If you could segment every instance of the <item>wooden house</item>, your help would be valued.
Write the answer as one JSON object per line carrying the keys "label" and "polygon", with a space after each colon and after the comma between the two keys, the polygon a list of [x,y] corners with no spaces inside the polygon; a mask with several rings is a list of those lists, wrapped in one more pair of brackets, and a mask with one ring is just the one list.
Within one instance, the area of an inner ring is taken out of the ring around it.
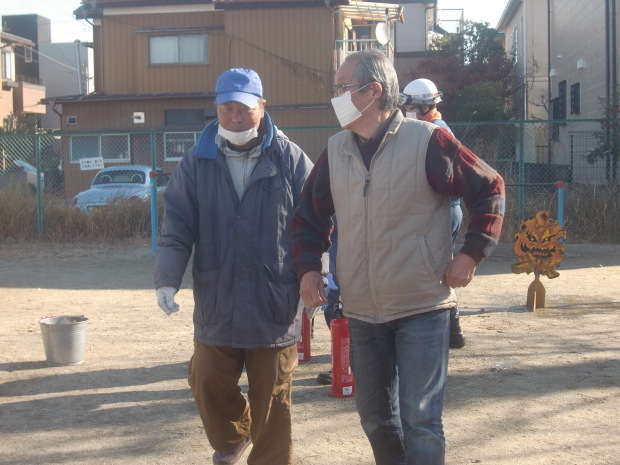
{"label": "wooden house", "polygon": [[[89,20],[93,25],[94,71],[94,92],[87,95],[64,96],[45,100],[62,112],[62,132],[71,135],[63,145],[66,195],[71,195],[87,186],[92,176],[80,176],[80,158],[103,157],[105,165],[121,163],[150,164],[153,160],[167,172],[172,170],[186,149],[194,143],[206,121],[215,116],[214,90],[217,77],[227,69],[238,67],[255,69],[262,79],[268,112],[279,128],[303,128],[334,127],[338,124],[330,104],[330,91],[335,70],[347,54],[368,47],[383,48],[388,55],[393,56],[393,24],[402,20],[402,7],[396,4],[355,1],[274,0],[270,1],[243,0],[179,1],[143,0],[85,0],[75,12],[77,18]],[[326,137],[317,138],[317,131],[293,131],[295,135],[288,135],[315,159],[325,146]]]}

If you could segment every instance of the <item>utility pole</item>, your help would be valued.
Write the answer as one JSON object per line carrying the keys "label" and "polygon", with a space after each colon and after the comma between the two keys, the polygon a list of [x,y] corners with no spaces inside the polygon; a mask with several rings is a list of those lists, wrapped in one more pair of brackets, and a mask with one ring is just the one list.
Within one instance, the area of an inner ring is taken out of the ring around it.
{"label": "utility pole", "polygon": [[79,95],[83,95],[82,69],[81,50],[81,41],[76,39],[74,43],[76,47],[76,66],[77,70],[78,90]]}

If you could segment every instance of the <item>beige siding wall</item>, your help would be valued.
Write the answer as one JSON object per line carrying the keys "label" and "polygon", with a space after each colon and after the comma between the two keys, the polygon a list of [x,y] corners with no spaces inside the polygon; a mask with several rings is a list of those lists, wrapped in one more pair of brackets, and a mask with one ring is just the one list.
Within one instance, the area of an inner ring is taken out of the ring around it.
{"label": "beige siding wall", "polygon": [[[64,126],[64,131],[71,132],[106,131],[138,131],[165,128],[165,110],[176,109],[205,109],[213,104],[212,99],[202,98],[193,98],[191,99],[155,99],[113,102],[99,102],[87,104],[78,104],[64,103],[63,108],[63,116],[66,124],[66,116],[77,116],[77,125]],[[146,121],[142,124],[134,124],[132,117],[134,112],[144,112]]]}
{"label": "beige siding wall", "polygon": [[226,51],[226,42],[222,31],[209,31],[209,43],[208,47],[209,63],[205,65],[149,65],[149,34],[138,30],[165,28],[182,28],[212,26],[222,26],[224,12],[196,12],[191,13],[110,16],[104,19],[101,29],[102,58],[101,85],[97,84],[99,91],[108,94],[159,93],[164,92],[198,92],[213,89],[217,77],[225,65]]}
{"label": "beige siding wall", "polygon": [[523,119],[547,119],[548,114],[545,107],[548,93],[548,73],[547,22],[546,3],[534,1],[520,2],[513,16],[509,19],[505,28],[505,41],[504,46],[507,53],[513,53],[513,38],[515,31],[518,38],[517,63],[515,63],[515,72],[522,77],[521,82],[515,81],[515,86],[524,92],[518,96],[527,99],[524,106],[522,101],[517,102],[519,114],[523,114]]}
{"label": "beige siding wall", "polygon": [[427,47],[427,39],[428,30],[426,4],[403,4],[403,11],[405,20],[404,23],[395,23],[395,43],[396,49],[399,53],[406,52],[415,52],[426,51]]}
{"label": "beige siding wall", "polygon": [[[565,101],[567,119],[597,119],[603,115],[600,99],[607,95],[606,80],[605,0],[591,0],[587,2],[576,0],[552,0],[551,50],[551,62],[558,75],[552,79],[552,97],[558,97],[558,84],[565,79],[567,93]],[[604,160],[591,166],[586,160],[587,154],[598,145],[593,135],[587,138],[578,132],[573,133],[569,124],[559,128],[559,140],[554,142],[552,148],[552,160],[557,163],[564,163],[573,166],[573,182],[594,182],[605,179],[606,168]],[[580,83],[580,114],[571,114],[571,86]],[[585,68],[577,70],[577,62],[581,57],[585,60]],[[600,130],[598,125],[592,125],[592,135]]]}
{"label": "beige siding wall", "polygon": [[[552,0],[552,42],[553,46],[552,55],[552,67],[556,68],[558,75],[552,82],[552,94],[557,97],[558,87],[558,82],[565,79],[567,83],[567,89],[569,93],[572,84],[579,82],[581,86],[581,118],[601,118],[601,108],[598,98],[606,96],[605,85],[605,0],[592,0],[585,2],[578,0]],[[587,66],[583,69],[577,69],[576,65],[579,58],[584,58]],[[570,99],[567,98],[567,117],[570,117]]]}
{"label": "beige siding wall", "polygon": [[[216,79],[226,69],[237,67],[251,68],[257,71],[262,78],[268,111],[279,128],[309,127],[318,129],[289,129],[286,134],[315,160],[325,147],[328,137],[336,131],[338,124],[330,104],[333,71],[332,67],[333,51],[332,12],[324,6],[311,8],[278,8],[189,13],[111,16],[95,23],[94,39],[97,44],[95,58],[96,67],[95,82],[97,94],[108,96],[157,93],[214,92]],[[211,98],[175,99],[151,98],[146,100],[116,101],[95,101],[63,104],[63,132],[78,133],[97,131],[125,131],[174,130],[165,126],[165,109],[205,109],[214,104]],[[149,66],[148,34],[136,30],[153,28],[198,27],[219,25],[225,28],[209,33],[209,64],[185,66]],[[69,148],[63,146],[63,160],[66,167],[66,195],[72,195],[88,185],[93,173],[80,172],[78,163],[69,163]],[[150,141],[139,142],[140,135],[131,137],[131,163],[150,163]],[[170,172],[177,162],[163,162],[162,142],[158,140],[157,164]],[[323,108],[271,109],[289,105],[323,105]],[[133,124],[133,112],[145,112],[145,124]],[[66,125],[66,116],[76,116],[77,125]]]}
{"label": "beige siding wall", "polygon": [[[333,72],[331,68],[332,46],[332,17],[329,8],[309,8],[266,9],[167,14],[113,16],[105,19],[98,34],[102,44],[100,57],[96,57],[100,70],[95,77],[97,91],[108,95],[142,93],[214,91],[215,81],[221,72],[231,67],[243,67],[255,69],[264,81],[266,97],[274,104],[314,103],[328,99]],[[209,63],[205,65],[149,65],[149,34],[135,31],[151,28],[222,26],[226,29],[209,32]]]}
{"label": "beige siding wall", "polygon": [[524,58],[525,70],[529,85],[526,91],[528,101],[525,119],[546,119],[549,115],[544,106],[548,92],[548,58],[547,35],[547,2],[531,1],[524,7],[525,14],[524,23],[525,32],[521,34],[521,39],[524,45]]}
{"label": "beige siding wall", "polygon": [[236,10],[226,12],[226,32],[229,40],[230,60],[227,64],[228,68],[239,67],[252,68],[258,72],[263,82],[265,97],[270,105],[277,105],[311,103],[328,103],[330,97],[329,90],[332,83],[333,72],[331,62],[333,45],[332,26],[332,13],[328,8],[316,8],[263,9],[257,10]]}
{"label": "beige siding wall", "polygon": [[[113,95],[177,92],[214,92],[216,79],[224,70],[235,67],[253,68],[261,76],[268,105],[281,105],[329,103],[333,73],[332,64],[332,13],[326,7],[310,8],[264,9],[189,13],[170,15],[159,14],[116,16],[105,18],[102,25],[95,27],[95,40],[101,43],[100,52],[94,57],[97,64],[95,79],[97,93]],[[148,33],[139,33],[135,30],[152,28],[219,26],[226,29],[209,33],[209,65],[149,66]]]}

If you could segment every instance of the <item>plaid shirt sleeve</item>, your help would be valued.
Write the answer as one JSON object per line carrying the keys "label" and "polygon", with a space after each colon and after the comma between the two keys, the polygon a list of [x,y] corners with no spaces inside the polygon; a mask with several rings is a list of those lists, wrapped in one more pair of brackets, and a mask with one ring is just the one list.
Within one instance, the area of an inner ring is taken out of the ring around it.
{"label": "plaid shirt sleeve", "polygon": [[317,161],[308,178],[303,188],[301,202],[297,208],[292,223],[293,251],[293,268],[299,278],[309,271],[322,271],[321,255],[330,248],[330,233],[333,227],[332,218],[335,212],[330,187],[330,181],[327,149],[326,148]]}
{"label": "plaid shirt sleeve", "polygon": [[503,178],[486,163],[474,154],[446,131],[438,128],[433,133],[429,142],[426,161],[426,173],[429,184],[435,192],[452,197],[462,197],[469,212],[469,221],[463,247],[460,252],[469,255],[478,263],[488,257],[499,241],[505,208],[505,188]]}

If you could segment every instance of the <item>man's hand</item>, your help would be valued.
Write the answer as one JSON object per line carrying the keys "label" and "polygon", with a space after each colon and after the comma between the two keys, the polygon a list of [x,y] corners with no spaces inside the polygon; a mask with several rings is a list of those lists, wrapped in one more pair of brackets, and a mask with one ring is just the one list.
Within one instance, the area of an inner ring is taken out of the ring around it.
{"label": "man's hand", "polygon": [[166,314],[166,315],[170,315],[175,312],[179,311],[179,305],[174,301],[174,297],[177,291],[175,288],[168,286],[162,286],[156,290],[157,302],[159,306]]}
{"label": "man's hand", "polygon": [[444,282],[451,288],[456,288],[465,287],[470,283],[474,276],[477,264],[473,258],[468,255],[463,253],[459,253],[451,260],[444,274]]}
{"label": "man's hand", "polygon": [[320,273],[316,271],[311,271],[303,274],[300,284],[300,295],[306,307],[319,307],[327,303],[324,281]]}

